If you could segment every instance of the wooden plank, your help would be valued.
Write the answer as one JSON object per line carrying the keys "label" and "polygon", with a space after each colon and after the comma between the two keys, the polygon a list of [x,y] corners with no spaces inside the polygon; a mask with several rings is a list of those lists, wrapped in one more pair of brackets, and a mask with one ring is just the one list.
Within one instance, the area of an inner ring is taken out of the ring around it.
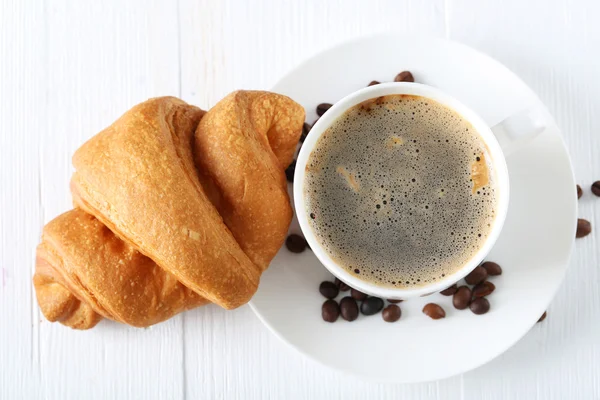
{"label": "wooden plank", "polygon": [[40,370],[34,366],[39,357],[39,347],[38,336],[34,328],[37,324],[37,316],[32,307],[34,300],[30,279],[34,257],[33,250],[39,237],[42,218],[40,190],[40,165],[38,157],[40,146],[34,134],[42,130],[45,124],[46,113],[42,106],[45,100],[39,97],[39,87],[44,83],[43,58],[43,32],[44,10],[43,4],[31,4],[15,1],[2,4],[0,14],[0,223],[0,315],[2,319],[0,331],[0,398],[9,399],[21,394],[33,393],[32,380],[40,378]]}
{"label": "wooden plank", "polygon": [[[35,156],[39,162],[40,184],[39,202],[44,206],[43,215],[34,225],[38,231],[30,237],[37,239],[42,218],[45,222],[71,207],[68,184],[72,170],[70,160],[74,150],[90,137],[111,123],[128,108],[150,97],[179,93],[179,78],[177,16],[176,2],[158,0],[151,2],[87,2],[53,1],[45,5],[45,20],[41,21],[40,45],[31,51],[45,54],[40,64],[45,67],[40,92],[45,117],[36,133],[31,130],[26,137],[39,147]],[[31,362],[38,375],[22,393],[36,393],[48,398],[179,398],[183,396],[182,347],[181,317],[149,329],[135,329],[104,321],[90,332],[79,332],[45,321],[33,302],[32,311],[39,322],[32,333],[39,341],[37,358]],[[33,245],[27,249],[29,270],[33,268]]]}
{"label": "wooden plank", "polygon": [[[443,1],[416,2],[412,1],[295,1],[262,0],[251,2],[182,0],[180,5],[181,37],[182,98],[206,109],[235,89],[268,89],[284,74],[306,58],[346,39],[388,30],[441,35],[445,34]],[[288,398],[292,399],[357,398],[459,399],[460,393],[460,377],[438,383],[399,386],[369,383],[334,372],[307,359],[277,340],[257,319],[247,306],[229,313],[210,305],[185,314],[185,333],[186,395],[190,398]]]}
{"label": "wooden plank", "polygon": [[[590,184],[600,178],[600,164],[598,160],[600,148],[600,119],[594,110],[600,109],[600,82],[597,77],[600,66],[600,59],[594,49],[600,48],[600,26],[596,23],[600,13],[600,4],[596,2],[559,0],[503,1],[501,5],[494,1],[453,1],[448,26],[450,37],[484,51],[508,66],[528,83],[548,107],[562,129],[565,141],[570,152],[577,180],[586,192],[579,202],[579,216],[591,221],[596,227],[600,222],[597,198],[590,193]],[[600,347],[597,340],[600,335],[600,322],[596,316],[600,307],[600,271],[598,267],[599,239],[594,232],[590,237],[577,241],[569,270],[565,280],[550,308],[545,322],[534,327],[527,336],[505,354],[489,364],[464,376],[465,398],[482,399],[583,399],[600,398]]]}

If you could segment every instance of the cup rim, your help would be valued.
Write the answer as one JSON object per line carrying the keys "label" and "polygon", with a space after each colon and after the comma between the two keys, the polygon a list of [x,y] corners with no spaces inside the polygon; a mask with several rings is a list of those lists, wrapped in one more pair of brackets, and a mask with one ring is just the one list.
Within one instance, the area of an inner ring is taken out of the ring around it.
{"label": "cup rim", "polygon": [[[408,82],[390,82],[363,88],[348,95],[337,102],[315,123],[303,144],[296,161],[293,189],[294,203],[297,217],[304,236],[317,258],[332,274],[352,287],[365,293],[383,298],[402,299],[427,295],[443,290],[463,278],[482,262],[494,245],[502,229],[508,209],[509,191],[509,177],[504,154],[489,125],[482,120],[476,113],[455,98],[436,88],[424,84]],[[470,260],[453,273],[434,283],[412,288],[389,288],[370,283],[353,275],[337,264],[320,245],[309,222],[304,199],[304,185],[306,174],[306,165],[314,147],[320,138],[336,119],[343,115],[346,110],[364,101],[382,96],[402,94],[426,97],[450,108],[459,114],[475,128],[486,144],[494,166],[495,176],[499,190],[498,203],[494,224],[485,242]]]}

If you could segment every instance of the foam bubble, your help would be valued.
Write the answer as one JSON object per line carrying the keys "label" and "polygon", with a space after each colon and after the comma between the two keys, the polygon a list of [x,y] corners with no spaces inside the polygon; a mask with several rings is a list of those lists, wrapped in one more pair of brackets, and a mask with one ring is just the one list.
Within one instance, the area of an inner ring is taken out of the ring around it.
{"label": "foam bubble", "polygon": [[419,96],[391,95],[368,101],[349,110],[334,122],[318,142],[309,159],[305,184],[306,204],[313,230],[329,255],[350,272],[383,286],[394,287],[416,287],[438,280],[452,273],[471,259],[486,239],[493,225],[497,200],[494,174],[487,148],[473,127],[455,112],[436,102]]}

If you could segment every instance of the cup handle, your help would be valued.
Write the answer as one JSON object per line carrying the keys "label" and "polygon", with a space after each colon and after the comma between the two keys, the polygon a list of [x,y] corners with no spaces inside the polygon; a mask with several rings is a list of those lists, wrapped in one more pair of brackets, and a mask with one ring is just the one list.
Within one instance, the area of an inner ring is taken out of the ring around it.
{"label": "cup handle", "polygon": [[510,116],[491,128],[499,143],[506,157],[525,145],[541,133],[546,129],[546,119],[542,110],[538,108],[528,108]]}

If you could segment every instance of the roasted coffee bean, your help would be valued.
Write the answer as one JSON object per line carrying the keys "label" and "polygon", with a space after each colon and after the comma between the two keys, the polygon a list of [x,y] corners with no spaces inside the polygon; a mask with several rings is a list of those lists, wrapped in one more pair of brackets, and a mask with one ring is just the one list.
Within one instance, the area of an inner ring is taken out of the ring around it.
{"label": "roasted coffee bean", "polygon": [[367,298],[367,294],[364,293],[357,290],[353,288],[351,288],[351,297],[356,300],[361,301],[365,300]]}
{"label": "roasted coffee bean", "polygon": [[471,285],[475,285],[482,282],[487,279],[487,270],[481,266],[477,266],[472,272],[468,274],[465,278],[466,283]]}
{"label": "roasted coffee bean", "polygon": [[332,104],[328,103],[320,103],[316,108],[317,115],[320,117],[325,114],[325,113],[328,109],[332,107]]}
{"label": "roasted coffee bean", "polygon": [[492,293],[495,289],[495,285],[489,281],[485,281],[475,286],[472,290],[472,296],[475,298],[483,297],[487,296]]}
{"label": "roasted coffee bean", "polygon": [[368,85],[369,86],[377,85],[381,83],[380,82],[375,80],[371,81]]}
{"label": "roasted coffee bean", "polygon": [[485,261],[481,266],[487,271],[488,276],[497,276],[502,274],[502,269],[497,263],[489,261]]}
{"label": "roasted coffee bean", "polygon": [[294,179],[295,170],[296,166],[296,160],[293,160],[291,164],[286,168],[285,173],[287,181],[293,183]]}
{"label": "roasted coffee bean", "polygon": [[322,308],[322,317],[324,321],[333,323],[337,320],[340,314],[340,308],[338,304],[335,300],[329,299],[323,303]]}
{"label": "roasted coffee bean", "polygon": [[422,312],[431,318],[435,320],[443,318],[445,318],[445,312],[443,308],[437,304],[435,303],[429,303],[424,306]]}
{"label": "roasted coffee bean", "polygon": [[322,281],[319,287],[319,292],[325,297],[331,299],[335,298],[339,294],[339,290],[338,286],[335,285],[335,283],[328,281]]}
{"label": "roasted coffee bean", "polygon": [[349,286],[345,283],[337,278],[335,278],[334,283],[339,287],[340,291],[345,292],[349,290],[350,290],[350,286]]}
{"label": "roasted coffee bean", "polygon": [[539,323],[545,320],[547,315],[547,311],[545,311],[542,315],[537,322]]}
{"label": "roasted coffee bean", "polygon": [[387,299],[387,300],[389,303],[396,304],[401,302],[404,300],[391,299]]}
{"label": "roasted coffee bean", "polygon": [[306,248],[307,247],[307,243],[305,239],[301,236],[296,234],[292,234],[287,237],[287,238],[285,243],[288,250],[294,253],[299,253],[303,252]]}
{"label": "roasted coffee bean", "polygon": [[488,312],[490,308],[490,304],[488,300],[484,297],[480,297],[472,301],[469,307],[473,313],[479,315],[484,314]]}
{"label": "roasted coffee bean", "polygon": [[[578,199],[582,197],[583,193],[582,188],[581,189],[580,185],[576,185],[577,193],[577,197]],[[592,191],[594,191],[594,187],[592,184]],[[600,182],[597,183],[599,183],[599,187],[600,186]],[[599,193],[600,193],[600,188],[599,189]],[[600,197],[600,194],[597,195],[599,195]]]}
{"label": "roasted coffee bean", "polygon": [[600,181],[596,181],[591,185],[591,189],[592,193],[596,195],[596,196],[600,196]]}
{"label": "roasted coffee bean", "polygon": [[455,284],[440,292],[442,295],[446,296],[450,296],[455,294],[458,289],[457,284]]}
{"label": "roasted coffee bean", "polygon": [[348,321],[353,321],[358,318],[359,310],[356,300],[346,295],[340,302],[340,306],[341,314],[342,318]]}
{"label": "roasted coffee bean", "polygon": [[391,304],[384,308],[382,312],[382,317],[384,321],[389,322],[395,322],[399,320],[401,316],[401,310],[397,305]]}
{"label": "roasted coffee bean", "polygon": [[383,309],[384,303],[382,299],[377,297],[369,297],[361,303],[360,309],[363,315],[373,315],[377,313]]}
{"label": "roasted coffee bean", "polygon": [[407,71],[404,71],[400,73],[396,75],[396,76],[394,79],[395,82],[414,82],[414,78],[411,72]]}
{"label": "roasted coffee bean", "polygon": [[577,222],[576,238],[582,238],[590,234],[592,229],[590,222],[584,219],[579,218]]}
{"label": "roasted coffee bean", "polygon": [[300,142],[304,142],[309,133],[311,129],[311,125],[305,122],[303,125],[303,128],[302,133],[300,138]]}
{"label": "roasted coffee bean", "polygon": [[465,309],[469,306],[470,300],[471,302],[472,293],[471,289],[467,286],[461,286],[453,296],[453,306],[457,309],[461,310]]}

